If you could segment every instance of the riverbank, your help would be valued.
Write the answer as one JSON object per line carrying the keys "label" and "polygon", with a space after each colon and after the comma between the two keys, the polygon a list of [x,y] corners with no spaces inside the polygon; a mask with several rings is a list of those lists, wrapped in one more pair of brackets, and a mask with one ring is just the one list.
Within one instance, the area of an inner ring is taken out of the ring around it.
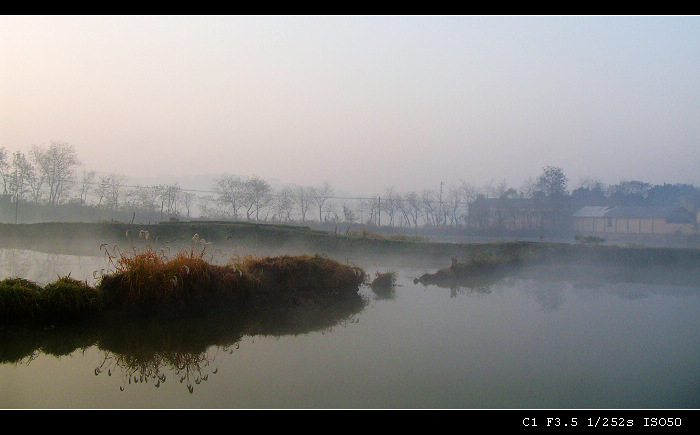
{"label": "riverbank", "polygon": [[464,260],[487,253],[498,256],[514,256],[541,262],[597,262],[643,266],[651,263],[689,267],[700,267],[700,249],[628,246],[518,241],[506,242],[460,243],[427,242],[422,240],[398,240],[315,230],[306,227],[236,222],[172,222],[147,225],[108,222],[104,223],[66,223],[0,224],[0,243],[3,248],[16,248],[77,255],[95,255],[102,243],[123,248],[145,243],[140,234],[149,233],[148,241],[155,249],[168,248],[174,251],[191,246],[191,239],[195,235],[213,244],[214,249],[235,250],[239,253],[254,252],[259,255],[277,255],[318,254],[338,259],[370,259],[374,257],[391,257],[401,261],[416,261],[426,263],[426,267],[443,267],[450,264],[453,258]]}

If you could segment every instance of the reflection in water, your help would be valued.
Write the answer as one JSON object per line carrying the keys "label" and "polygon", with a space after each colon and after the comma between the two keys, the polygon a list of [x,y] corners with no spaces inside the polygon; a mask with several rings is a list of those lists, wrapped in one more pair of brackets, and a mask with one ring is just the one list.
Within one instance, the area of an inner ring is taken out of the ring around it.
{"label": "reflection in water", "polygon": [[416,284],[420,283],[427,287],[432,285],[450,290],[450,298],[454,298],[458,295],[479,296],[491,294],[493,287],[502,286],[521,289],[531,295],[544,312],[552,312],[558,309],[564,304],[566,291],[585,291],[587,295],[592,291],[605,291],[623,299],[634,300],[647,298],[657,290],[666,293],[671,291],[678,295],[687,292],[694,293],[700,284],[697,272],[665,268],[639,268],[567,265],[528,266],[527,267],[506,273],[491,273],[480,275],[476,274],[461,276],[452,276],[448,279],[435,279],[439,274],[426,274],[413,280]]}
{"label": "reflection in water", "polygon": [[193,394],[194,388],[193,384],[198,385],[209,378],[209,373],[216,374],[218,369],[210,370],[210,364],[214,359],[210,359],[209,352],[198,353],[156,352],[145,358],[140,358],[133,354],[121,354],[105,351],[103,361],[100,366],[95,369],[95,376],[105,373],[110,376],[118,371],[122,374],[122,382],[119,388],[123,392],[127,384],[146,383],[152,383],[157,388],[168,379],[162,369],[169,368],[174,372],[174,377],[186,385],[189,392]]}
{"label": "reflection in water", "polygon": [[122,390],[135,383],[149,383],[156,387],[173,378],[184,384],[190,392],[199,384],[218,372],[212,355],[219,351],[232,352],[244,336],[266,335],[273,336],[306,334],[313,331],[331,332],[334,326],[356,322],[356,317],[367,305],[367,299],[359,294],[351,294],[340,298],[267,310],[245,311],[223,307],[195,312],[162,314],[145,317],[130,317],[120,313],[112,313],[75,324],[36,329],[16,326],[0,328],[0,363],[32,362],[40,353],[58,356],[68,355],[77,350],[94,346],[105,352],[103,360],[95,370],[95,375],[120,376]]}
{"label": "reflection in water", "polygon": [[21,277],[30,279],[41,285],[56,281],[59,276],[65,276],[69,274],[73,278],[87,282],[91,285],[95,285],[94,271],[106,266],[103,257],[60,254],[51,252],[40,252],[24,249],[10,248],[8,249],[0,249],[0,279],[7,278]]}
{"label": "reflection in water", "polygon": [[490,294],[491,290],[490,286],[476,286],[472,287],[450,287],[450,298],[455,298],[458,294],[475,295],[480,296],[478,295],[483,295]]}

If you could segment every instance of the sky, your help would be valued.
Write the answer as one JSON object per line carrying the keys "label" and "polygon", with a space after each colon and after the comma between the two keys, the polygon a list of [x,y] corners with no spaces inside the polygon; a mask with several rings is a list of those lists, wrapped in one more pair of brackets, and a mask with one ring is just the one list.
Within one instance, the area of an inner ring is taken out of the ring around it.
{"label": "sky", "polygon": [[260,177],[282,183],[315,186],[328,182],[338,190],[359,195],[379,194],[391,186],[398,192],[419,191],[468,182],[478,186],[503,182],[516,188],[540,175],[546,165],[562,168],[572,190],[586,177],[613,185],[623,180],[700,185],[700,16],[75,16],[24,16],[0,15],[0,145],[10,153],[58,142],[73,144],[84,169],[135,177],[188,177],[229,174]]}

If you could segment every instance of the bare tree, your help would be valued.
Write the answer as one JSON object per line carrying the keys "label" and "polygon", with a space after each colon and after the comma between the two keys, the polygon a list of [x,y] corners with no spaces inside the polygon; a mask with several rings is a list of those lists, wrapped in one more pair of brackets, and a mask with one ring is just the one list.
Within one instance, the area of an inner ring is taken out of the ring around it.
{"label": "bare tree", "polygon": [[389,217],[389,226],[394,226],[395,216],[397,214],[399,205],[400,197],[396,192],[393,186],[386,189],[385,194],[381,198],[381,202],[380,207],[382,212],[386,213]]}
{"label": "bare tree", "polygon": [[134,210],[140,209],[140,192],[144,189],[139,186],[131,186],[124,191],[121,195],[121,206],[127,209]]}
{"label": "bare tree", "polygon": [[103,201],[107,198],[110,181],[110,176],[100,176],[98,183],[95,190],[95,195],[96,193],[98,200],[98,204],[97,202],[98,207],[102,206]]}
{"label": "bare tree", "polygon": [[36,165],[38,176],[43,179],[48,190],[48,204],[54,204],[60,203],[69,190],[74,176],[74,167],[81,164],[72,145],[65,143],[52,142],[47,149],[36,146],[33,146],[30,153]]}
{"label": "bare tree", "polygon": [[323,222],[322,215],[322,211],[323,207],[327,200],[331,198],[334,193],[334,189],[327,180],[320,188],[313,188],[312,199],[312,203],[318,208],[319,212],[319,222]]}
{"label": "bare tree", "polygon": [[120,205],[120,200],[123,189],[128,179],[124,176],[116,174],[112,174],[110,177],[109,194],[109,199],[110,207],[114,210],[118,210]]}
{"label": "bare tree", "polygon": [[420,199],[421,206],[423,209],[423,214],[426,224],[433,225],[439,225],[442,220],[442,212],[437,192],[426,188],[422,193]]}
{"label": "bare tree", "polygon": [[450,221],[450,225],[456,226],[463,215],[462,209],[463,205],[464,198],[460,190],[460,186],[453,186],[448,188],[447,194],[445,200],[446,216]]}
{"label": "bare tree", "polygon": [[159,185],[158,188],[160,192],[161,207],[161,211],[169,215],[176,216],[179,214],[178,206],[182,191],[178,183],[168,185]]}
{"label": "bare tree", "polygon": [[118,210],[122,193],[122,190],[127,181],[126,177],[114,173],[104,176],[100,176],[98,184],[96,188],[96,193],[99,199],[98,206],[102,205],[103,201],[105,208],[112,210]]}
{"label": "bare tree", "polygon": [[95,175],[95,171],[87,171],[83,170],[82,175],[79,186],[78,197],[79,203],[83,205],[87,204],[87,198],[90,190],[94,182]]}
{"label": "bare tree", "polygon": [[470,205],[478,196],[480,192],[478,187],[471,183],[461,179],[460,182],[459,188],[458,188],[464,204],[465,210],[465,215],[463,218],[467,226],[471,226],[472,222],[471,223]]}
{"label": "bare tree", "polygon": [[405,222],[409,225],[413,223],[414,228],[417,228],[418,222],[422,215],[422,209],[420,197],[415,191],[404,193],[399,204],[399,210],[404,218]]}
{"label": "bare tree", "polygon": [[224,176],[218,179],[215,179],[214,190],[216,193],[216,202],[222,206],[225,210],[230,209],[232,215],[235,220],[239,220],[238,213],[243,201],[243,197],[245,193],[245,185],[237,176]]}
{"label": "bare tree", "polygon": [[147,213],[153,213],[157,212],[160,208],[161,204],[160,200],[162,193],[161,186],[146,186],[142,188],[138,188],[136,192],[137,198],[138,207]]}
{"label": "bare tree", "polygon": [[13,159],[9,174],[9,178],[8,183],[9,191],[15,203],[22,199],[26,194],[31,192],[31,183],[35,176],[35,169],[24,154],[19,151],[13,154]]}
{"label": "bare tree", "polygon": [[207,217],[207,218],[211,217],[213,212],[211,204],[216,202],[212,195],[205,195],[199,197],[199,205],[201,212],[202,217]]}
{"label": "bare tree", "polygon": [[10,174],[9,175],[10,164],[7,160],[7,152],[4,147],[0,147],[0,177],[2,177],[3,187],[3,195],[8,195],[8,186]]}
{"label": "bare tree", "polygon": [[339,222],[340,218],[336,210],[336,206],[335,202],[331,201],[326,203],[324,207],[324,222]]}
{"label": "bare tree", "polygon": [[243,198],[246,209],[246,215],[248,220],[251,220],[252,215],[255,214],[255,220],[259,222],[259,211],[270,203],[272,199],[272,189],[268,182],[253,174],[252,178],[244,183],[244,193]]}
{"label": "bare tree", "polygon": [[27,177],[25,181],[27,182],[28,188],[29,193],[33,201],[38,204],[42,200],[43,194],[45,181],[45,177],[41,176],[37,173],[36,168],[30,163],[28,163],[32,168],[31,176]]}
{"label": "bare tree", "polygon": [[285,187],[278,191],[274,198],[273,207],[275,215],[279,221],[292,221],[292,214],[294,206],[294,193],[292,189],[288,187]]}
{"label": "bare tree", "polygon": [[188,218],[190,217],[191,209],[194,204],[195,198],[196,200],[196,196],[194,193],[190,192],[184,192],[183,190],[182,195],[182,202],[185,207],[187,213],[186,216]]}
{"label": "bare tree", "polygon": [[312,197],[313,199],[315,189],[313,187],[309,187],[299,186],[296,190],[294,199],[299,206],[302,222],[305,222],[306,216],[310,207],[312,204]]}
{"label": "bare tree", "polygon": [[361,216],[360,218],[362,223],[369,224],[377,224],[378,205],[378,198],[365,198],[359,200],[359,207]]}
{"label": "bare tree", "polygon": [[31,184],[36,177],[34,172],[35,170],[24,154],[18,151],[13,156],[13,160],[11,169],[9,172],[9,192],[11,195],[15,208],[15,222],[17,224],[19,203],[26,193],[31,192]]}

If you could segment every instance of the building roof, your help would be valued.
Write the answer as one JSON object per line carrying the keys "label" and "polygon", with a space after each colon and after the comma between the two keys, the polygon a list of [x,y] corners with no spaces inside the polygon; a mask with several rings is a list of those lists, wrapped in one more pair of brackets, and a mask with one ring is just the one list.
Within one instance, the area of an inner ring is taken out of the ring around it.
{"label": "building roof", "polygon": [[573,214],[574,217],[606,217],[606,213],[613,207],[601,206],[583,206],[580,210]]}
{"label": "building roof", "polygon": [[669,222],[685,223],[686,222],[694,222],[695,216],[685,208],[678,206],[616,206],[612,207],[598,206],[586,206],[574,213],[573,217],[589,217],[644,218],[661,218],[665,219]]}

